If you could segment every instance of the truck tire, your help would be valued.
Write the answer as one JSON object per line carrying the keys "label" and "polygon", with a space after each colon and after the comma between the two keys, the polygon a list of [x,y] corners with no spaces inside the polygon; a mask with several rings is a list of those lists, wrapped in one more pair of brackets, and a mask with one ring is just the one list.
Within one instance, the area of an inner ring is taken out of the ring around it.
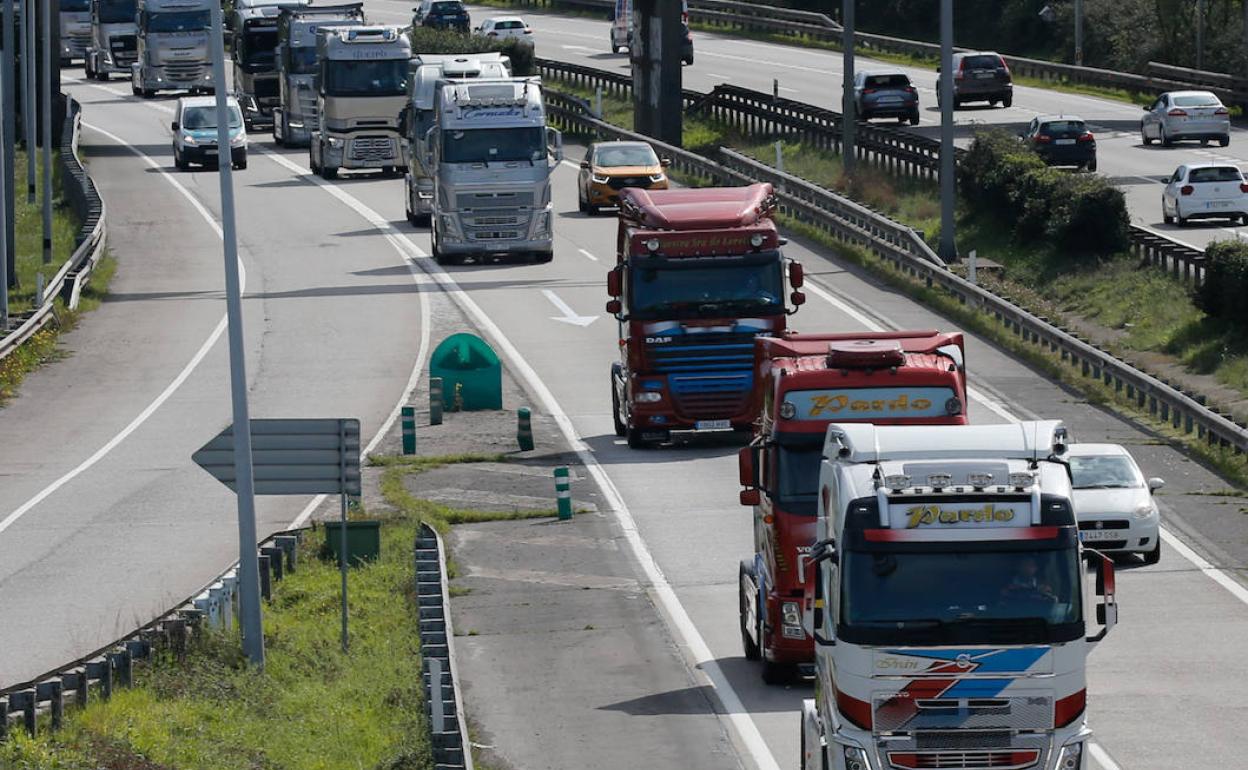
{"label": "truck tire", "polygon": [[784,685],[792,683],[796,677],[796,666],[789,664],[763,660],[762,665],[762,678],[764,682],[769,685]]}
{"label": "truck tire", "polygon": [[89,53],[84,59],[84,76],[91,81],[97,79],[94,71],[92,67],[92,58]]}
{"label": "truck tire", "polygon": [[626,436],[627,431],[627,427],[620,418],[620,403],[618,393],[615,386],[615,377],[614,373],[615,367],[613,367],[613,372],[611,380],[612,408],[612,414],[614,431],[616,436],[622,438]]}
{"label": "truck tire", "polygon": [[142,98],[147,99],[151,99],[155,97],[156,93],[155,89],[149,89],[145,88],[141,90],[141,94]]}
{"label": "truck tire", "polygon": [[628,427],[626,430],[627,445],[632,449],[650,449],[652,445],[650,441],[644,438],[642,432],[636,428]]}
{"label": "truck tire", "polygon": [[540,264],[550,263],[553,259],[553,251],[539,251],[534,253],[533,258],[533,263]]}
{"label": "truck tire", "polygon": [[321,178],[325,180],[334,180],[338,175],[338,169],[330,166],[321,165],[319,170]]}
{"label": "truck tire", "polygon": [[739,597],[739,623],[745,659],[752,661],[757,661],[761,659],[761,649],[758,643],[751,638],[747,627],[747,614],[748,602],[754,601],[754,597],[745,595],[744,583],[747,576],[753,579],[753,566],[749,561],[741,560],[739,567],[738,589]]}

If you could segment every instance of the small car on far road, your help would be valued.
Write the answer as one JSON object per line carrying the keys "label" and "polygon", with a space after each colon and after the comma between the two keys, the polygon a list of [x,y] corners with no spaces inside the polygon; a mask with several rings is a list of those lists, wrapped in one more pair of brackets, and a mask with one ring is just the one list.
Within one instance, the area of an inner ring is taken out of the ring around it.
{"label": "small car on far road", "polygon": [[906,73],[898,69],[861,70],[855,74],[854,93],[856,111],[859,119],[865,122],[874,118],[895,118],[904,123],[908,121],[911,125],[919,125],[919,100],[917,91]]}
{"label": "small car on far road", "polygon": [[1047,115],[1034,118],[1020,135],[1024,142],[1036,152],[1051,166],[1069,166],[1095,171],[1097,166],[1095,137],[1082,119],[1076,116]]}
{"label": "small car on far road", "polygon": [[[180,97],[176,102],[172,124],[174,164],[180,170],[186,170],[192,162],[206,167],[218,165],[219,158],[216,105],[214,96]],[[233,96],[227,98],[227,107],[229,115],[230,158],[233,168],[244,170],[247,166],[247,137],[242,114],[238,103]]]}
{"label": "small car on far road", "polygon": [[516,16],[509,16],[486,19],[473,31],[478,35],[496,41],[514,39],[533,45],[532,29],[523,18]]}
{"label": "small car on far road", "polygon": [[1131,455],[1122,446],[1111,444],[1076,444],[1070,445],[1067,457],[1072,478],[1073,500],[1081,539],[1088,547],[1110,554],[1141,554],[1146,564],[1156,564],[1161,559],[1159,510],[1153,494],[1166,483],[1160,478],[1145,479]]}
{"label": "small car on far road", "polygon": [[1248,186],[1241,171],[1238,167],[1224,163],[1193,163],[1179,166],[1167,181],[1162,198],[1162,209],[1163,219],[1166,224],[1176,223],[1183,227],[1192,219],[1222,218],[1248,223]]}
{"label": "small car on far road", "polygon": [[[1008,108],[1012,106],[1013,89],[1011,73],[1003,57],[999,53],[988,51],[954,53],[952,58],[953,80],[953,109],[957,109],[963,104],[968,102],[985,101],[992,107],[999,103]],[[941,99],[939,86],[937,92],[937,102],[939,107]]]}
{"label": "small car on far road", "polygon": [[1166,148],[1181,140],[1200,140],[1203,144],[1216,139],[1223,148],[1230,144],[1230,113],[1215,94],[1207,91],[1177,91],[1164,93],[1152,104],[1143,108],[1145,113],[1141,121],[1141,136],[1144,146],[1157,140]]}
{"label": "small car on far road", "polygon": [[668,189],[668,179],[665,169],[671,163],[666,159],[660,159],[648,143],[637,141],[607,141],[592,144],[580,166],[578,182],[578,207],[581,212],[593,215],[603,206],[613,206],[618,204],[620,190],[626,187],[649,189]]}
{"label": "small car on far road", "polygon": [[471,24],[469,12],[460,0],[421,0],[420,5],[415,8],[412,23],[414,27],[427,27],[435,29],[449,29],[458,31],[465,34],[469,33]]}

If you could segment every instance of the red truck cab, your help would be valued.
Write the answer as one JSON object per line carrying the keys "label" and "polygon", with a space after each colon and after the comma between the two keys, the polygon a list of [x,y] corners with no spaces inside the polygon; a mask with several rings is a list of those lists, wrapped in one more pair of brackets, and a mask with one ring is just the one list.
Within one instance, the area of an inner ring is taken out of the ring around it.
{"label": "red truck cab", "polygon": [[[627,188],[621,191],[616,265],[608,274],[608,310],[619,322],[620,360],[612,366],[611,379],[615,432],[636,449],[666,441],[676,432],[749,431],[752,422],[753,348],[755,337],[783,334],[788,316],[803,302],[801,265],[782,256],[782,240],[772,219],[776,200],[770,183],[745,187],[657,190]],[[786,273],[792,292],[786,296]]]}
{"label": "red truck cab", "polygon": [[746,659],[763,661],[763,679],[770,683],[788,681],[798,670],[814,664],[814,646],[804,629],[803,616],[814,607],[806,562],[815,534],[820,463],[827,424],[860,421],[878,424],[951,425],[967,424],[963,334],[931,331],[905,331],[880,333],[790,334],[755,340],[754,438],[739,454],[742,505],[753,506],[754,555],[739,565],[740,628]]}

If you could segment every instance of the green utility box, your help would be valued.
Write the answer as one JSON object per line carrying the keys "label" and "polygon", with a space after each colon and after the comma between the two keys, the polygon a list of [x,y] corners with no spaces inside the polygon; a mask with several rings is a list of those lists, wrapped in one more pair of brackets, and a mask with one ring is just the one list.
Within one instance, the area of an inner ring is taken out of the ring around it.
{"label": "green utility box", "polygon": [[[380,554],[380,521],[372,520],[347,521],[347,547],[350,564],[357,565],[367,561],[376,561]],[[323,554],[341,566],[341,521],[324,521],[325,541]]]}
{"label": "green utility box", "polygon": [[[502,377],[500,361],[494,350],[481,338],[467,333],[459,333],[446,338],[433,352],[430,363],[430,377],[442,378],[444,408],[448,411],[459,409],[464,411],[497,410],[502,408]],[[457,396],[462,403],[457,404]]]}

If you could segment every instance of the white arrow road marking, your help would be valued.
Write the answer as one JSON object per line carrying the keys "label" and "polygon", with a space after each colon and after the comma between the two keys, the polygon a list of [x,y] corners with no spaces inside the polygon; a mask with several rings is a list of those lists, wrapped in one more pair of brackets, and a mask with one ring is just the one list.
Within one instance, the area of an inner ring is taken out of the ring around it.
{"label": "white arrow road marking", "polygon": [[563,316],[551,317],[555,320],[582,327],[586,327],[593,323],[600,316],[580,316],[576,314],[574,310],[552,291],[544,289],[541,291],[546,297],[559,311],[563,313]]}

